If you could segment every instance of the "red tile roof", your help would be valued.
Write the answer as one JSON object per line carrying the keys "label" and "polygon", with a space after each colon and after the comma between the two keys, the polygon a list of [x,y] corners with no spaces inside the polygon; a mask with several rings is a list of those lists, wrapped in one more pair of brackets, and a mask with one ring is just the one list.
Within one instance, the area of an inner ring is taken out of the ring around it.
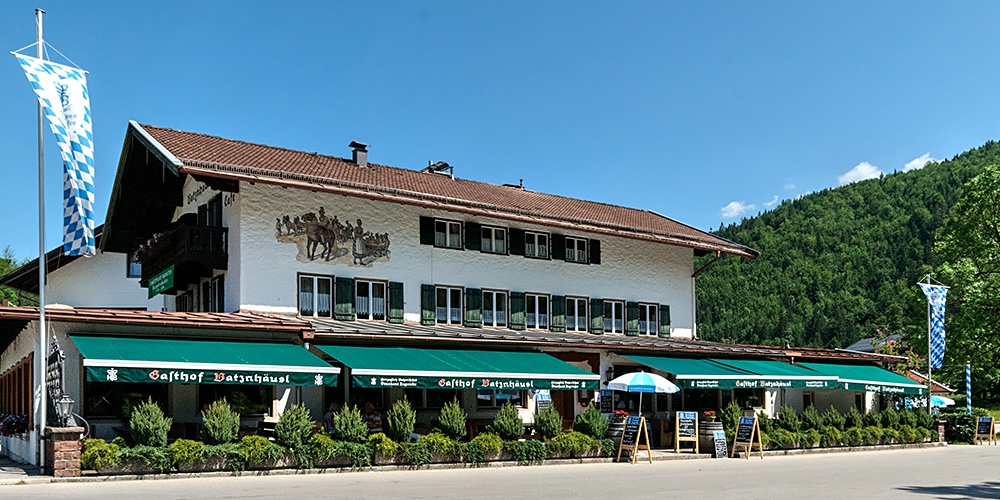
{"label": "red tile roof", "polygon": [[[312,333],[311,323],[295,319],[269,317],[258,314],[240,312],[234,313],[180,312],[151,311],[127,309],[60,308],[46,307],[46,321],[62,322],[131,325],[190,327],[258,330]],[[0,307],[0,320],[30,321],[39,319],[39,311],[37,307]]]}
{"label": "red tile roof", "polygon": [[141,124],[144,131],[183,163],[182,172],[213,177],[268,183],[441,208],[468,213],[482,214],[508,219],[656,241],[713,252],[717,251],[752,258],[758,255],[756,251],[691,227],[650,211],[570,198],[521,189],[370,163],[367,169],[346,159]]}

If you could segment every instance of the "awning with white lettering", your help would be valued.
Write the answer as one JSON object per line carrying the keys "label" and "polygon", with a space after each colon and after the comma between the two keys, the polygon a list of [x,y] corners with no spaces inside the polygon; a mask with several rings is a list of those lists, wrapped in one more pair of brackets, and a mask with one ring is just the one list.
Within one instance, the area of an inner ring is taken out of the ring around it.
{"label": "awning with white lettering", "polygon": [[839,378],[839,385],[842,389],[859,392],[871,392],[895,394],[920,395],[926,394],[926,387],[904,376],[876,366],[868,365],[854,365],[823,363],[801,363],[801,365],[820,373],[835,375]]}
{"label": "awning with white lettering", "polygon": [[472,389],[492,389],[497,390],[518,389],[593,390],[598,388],[599,376],[544,353],[383,347],[331,346],[314,346],[351,370],[352,385],[356,387],[375,388]]}
{"label": "awning with white lettering", "polygon": [[683,389],[707,389],[762,388],[768,389],[789,388],[806,388],[813,389],[836,388],[838,380],[837,376],[817,372],[804,367],[776,361],[763,360],[707,359],[677,358],[658,356],[624,356],[627,358],[675,376],[678,385]]}

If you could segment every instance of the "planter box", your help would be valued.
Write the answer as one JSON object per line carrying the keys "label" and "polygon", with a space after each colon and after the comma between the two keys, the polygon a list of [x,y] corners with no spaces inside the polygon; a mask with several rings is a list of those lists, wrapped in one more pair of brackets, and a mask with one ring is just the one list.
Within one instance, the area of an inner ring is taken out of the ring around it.
{"label": "planter box", "polygon": [[449,454],[445,454],[432,452],[430,456],[430,463],[455,463],[460,462],[460,459],[453,456]]}
{"label": "planter box", "polygon": [[124,461],[118,464],[100,467],[96,470],[99,475],[139,475],[169,473],[169,469],[165,471],[158,470],[151,467],[143,462],[130,460]]}
{"label": "planter box", "polygon": [[601,456],[601,448],[591,448],[591,449],[578,452],[573,452],[572,455],[573,458],[595,458]]}
{"label": "planter box", "polygon": [[499,461],[509,461],[513,460],[513,456],[511,452],[503,450],[497,452],[484,452],[484,462]]}
{"label": "planter box", "polygon": [[209,457],[205,459],[195,462],[178,464],[176,467],[179,472],[205,472],[226,470],[228,463],[225,457]]}
{"label": "planter box", "polygon": [[247,470],[253,470],[280,469],[293,468],[297,465],[293,457],[287,455],[283,457],[273,461],[256,462],[252,461],[247,464]]}
{"label": "planter box", "polygon": [[351,458],[344,456],[334,456],[321,460],[317,460],[313,463],[315,468],[334,468],[351,467]]}

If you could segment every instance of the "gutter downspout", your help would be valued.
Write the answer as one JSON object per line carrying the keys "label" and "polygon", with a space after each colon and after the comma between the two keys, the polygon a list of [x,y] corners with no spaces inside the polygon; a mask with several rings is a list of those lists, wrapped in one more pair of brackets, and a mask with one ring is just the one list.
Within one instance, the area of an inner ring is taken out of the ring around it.
{"label": "gutter downspout", "polygon": [[697,328],[696,305],[696,280],[697,276],[721,258],[721,250],[716,250],[716,256],[710,261],[702,266],[693,273],[691,279],[692,282],[691,287],[692,302],[691,300],[692,332],[692,339],[697,341]]}

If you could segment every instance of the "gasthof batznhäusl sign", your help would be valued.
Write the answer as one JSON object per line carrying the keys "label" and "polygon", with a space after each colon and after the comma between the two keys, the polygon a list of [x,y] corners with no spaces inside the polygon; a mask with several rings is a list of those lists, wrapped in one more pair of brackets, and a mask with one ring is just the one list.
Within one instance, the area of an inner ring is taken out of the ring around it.
{"label": "gasthof batznh\u00e4usl sign", "polygon": [[215,384],[238,385],[283,385],[306,386],[336,386],[338,374],[328,373],[290,372],[270,372],[203,370],[110,367],[90,366],[86,368],[87,381],[110,382],[142,383]]}
{"label": "gasthof batznh\u00e4usl sign", "polygon": [[353,375],[352,380],[353,387],[372,388],[405,388],[428,389],[451,389],[470,390],[474,389],[517,390],[542,389],[557,390],[592,390],[597,388],[597,380],[504,379],[466,377],[390,376],[368,375]]}
{"label": "gasthof batznh\u00e4usl sign", "polygon": [[837,381],[824,379],[818,380],[788,379],[679,379],[678,384],[684,389],[756,389],[760,388],[767,389],[795,388],[816,389],[832,389],[837,387]]}

